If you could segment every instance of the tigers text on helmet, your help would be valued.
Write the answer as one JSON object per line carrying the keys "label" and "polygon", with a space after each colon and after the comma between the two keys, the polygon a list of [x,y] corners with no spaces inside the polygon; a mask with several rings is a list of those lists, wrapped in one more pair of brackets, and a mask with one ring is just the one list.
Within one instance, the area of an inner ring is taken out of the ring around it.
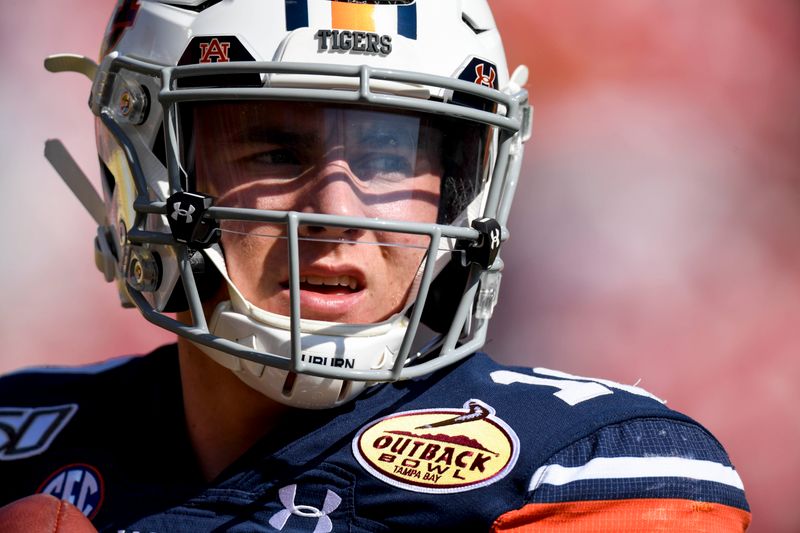
{"label": "tigers text on helmet", "polygon": [[[148,320],[189,340],[256,390],[277,401],[297,407],[326,408],[348,401],[371,383],[419,377],[457,361],[482,347],[498,293],[502,263],[499,256],[531,121],[523,66],[509,76],[501,40],[487,3],[482,0],[126,0],[119,3],[108,27],[99,65],[77,56],[53,56],[45,62],[50,71],[77,70],[94,79],[89,104],[95,117],[104,196],[102,206],[57,140],[48,142],[47,156],[98,221],[96,259],[107,280],[116,282],[123,305],[137,307]],[[190,309],[193,323],[184,324],[166,313]],[[203,313],[203,302],[217,305],[209,318]]]}

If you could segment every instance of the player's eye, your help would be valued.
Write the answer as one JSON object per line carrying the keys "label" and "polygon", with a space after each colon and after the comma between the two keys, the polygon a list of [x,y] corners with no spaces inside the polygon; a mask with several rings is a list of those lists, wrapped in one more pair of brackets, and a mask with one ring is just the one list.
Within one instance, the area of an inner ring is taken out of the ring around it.
{"label": "player's eye", "polygon": [[357,177],[363,180],[396,180],[405,178],[413,175],[413,166],[412,162],[408,156],[404,155],[388,153],[374,153],[361,156],[352,161],[353,170]]}
{"label": "player's eye", "polygon": [[411,139],[407,139],[403,138],[399,135],[389,131],[372,131],[367,135],[363,136],[360,140],[360,144],[365,147],[375,150],[383,150],[392,151],[407,150],[411,149]]}
{"label": "player's eye", "polygon": [[266,150],[252,154],[249,159],[254,163],[268,166],[287,165],[295,165],[300,164],[300,158],[294,150],[283,147]]}

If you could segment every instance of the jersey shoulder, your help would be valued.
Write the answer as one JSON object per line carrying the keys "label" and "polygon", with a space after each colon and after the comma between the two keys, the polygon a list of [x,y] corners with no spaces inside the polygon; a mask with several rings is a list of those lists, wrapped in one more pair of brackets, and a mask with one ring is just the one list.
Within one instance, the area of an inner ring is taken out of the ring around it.
{"label": "jersey shoulder", "polygon": [[0,376],[0,406],[24,403],[35,405],[56,401],[77,401],[94,396],[99,391],[115,389],[126,384],[131,384],[170,372],[170,366],[177,370],[177,354],[175,345],[163,346],[144,356],[123,356],[92,364],[75,366],[46,366],[25,368]]}
{"label": "jersey shoulder", "polygon": [[519,440],[520,454],[518,464],[527,475],[518,481],[526,483],[525,506],[500,516],[494,526],[494,531],[515,531],[527,524],[562,520],[564,516],[582,516],[592,524],[602,520],[610,529],[626,531],[624,524],[650,524],[654,509],[661,510],[661,518],[681,531],[690,523],[698,526],[712,524],[722,531],[743,531],[751,519],[742,481],[723,447],[712,433],[687,415],[668,408],[663,400],[639,387],[542,368],[506,367],[480,354],[456,369],[458,381],[476,383],[472,394],[482,399],[515,433]]}
{"label": "jersey shoulder", "polygon": [[638,386],[619,383],[610,380],[576,375],[540,367],[532,368],[510,366],[499,364],[486,355],[478,353],[454,368],[447,377],[433,386],[444,397],[453,397],[453,392],[462,388],[464,394],[470,394],[506,412],[520,423],[556,425],[574,427],[586,424],[591,427],[599,427],[629,419],[650,416],[672,418],[677,420],[692,421],[688,417],[668,408],[664,400]]}
{"label": "jersey shoulder", "polygon": [[533,524],[544,529],[562,523],[567,516],[577,530],[594,530],[595,524],[604,524],[603,529],[626,532],[659,530],[744,532],[750,524],[751,516],[742,481],[724,449],[713,436],[697,424],[665,418],[638,418],[603,427],[558,451],[534,470],[528,481],[525,505],[501,515],[495,520],[492,531],[499,532],[524,531]]}
{"label": "jersey shoulder", "polygon": [[132,361],[133,357],[118,357],[100,363],[76,366],[46,366],[25,368],[0,376],[0,405],[19,403],[39,404],[54,401],[74,401],[81,398],[86,386],[95,387],[110,383]]}
{"label": "jersey shoulder", "polygon": [[44,453],[62,432],[79,437],[97,434],[97,428],[108,427],[109,421],[123,418],[143,407],[149,395],[147,389],[157,390],[163,385],[173,365],[177,373],[177,357],[168,357],[173,347],[164,347],[145,356],[116,358],[97,364],[69,367],[52,366],[23,369],[0,377],[0,461],[12,461],[34,457]]}
{"label": "jersey shoulder", "polygon": [[[721,446],[714,436],[700,424],[685,414],[669,408],[664,400],[638,386],[619,383],[606,379],[586,377],[544,368],[513,367],[499,364],[483,354],[478,354],[457,368],[447,379],[453,379],[453,384],[442,386],[443,392],[453,398],[453,391],[459,386],[471,389],[467,394],[488,405],[518,433],[521,441],[528,442],[527,449],[536,451],[534,460],[545,464],[549,458],[561,450],[610,427],[618,427],[630,422],[649,420],[657,421],[663,431],[671,431],[675,428],[691,427],[698,435],[690,442],[696,442],[702,435],[702,445],[721,450]],[[638,443],[636,438],[616,440],[618,452],[623,453],[622,443]],[[689,456],[697,450],[686,449]]]}

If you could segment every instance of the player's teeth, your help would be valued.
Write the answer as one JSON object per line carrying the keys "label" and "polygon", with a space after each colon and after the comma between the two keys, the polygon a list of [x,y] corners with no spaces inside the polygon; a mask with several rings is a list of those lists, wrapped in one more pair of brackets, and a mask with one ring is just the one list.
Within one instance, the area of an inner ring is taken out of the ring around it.
{"label": "player's teeth", "polygon": [[300,276],[300,283],[307,283],[311,285],[336,286],[348,287],[353,290],[357,289],[358,283],[354,278],[345,275],[345,276],[332,277],[328,278],[317,276]]}

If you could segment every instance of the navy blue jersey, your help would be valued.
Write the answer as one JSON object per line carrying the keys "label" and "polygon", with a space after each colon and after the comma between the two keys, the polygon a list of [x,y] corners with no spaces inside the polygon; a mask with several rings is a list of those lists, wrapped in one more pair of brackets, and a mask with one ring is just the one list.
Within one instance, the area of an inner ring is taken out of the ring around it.
{"label": "navy blue jersey", "polygon": [[651,531],[657,527],[688,530],[743,531],[750,520],[741,480],[718,442],[704,428],[639,388],[539,369],[505,367],[478,353],[454,366],[421,379],[374,386],[346,406],[324,411],[291,411],[282,423],[210,483],[202,479],[186,434],[175,346],[167,346],[143,357],[118,360],[94,367],[21,371],[0,380],[0,505],[40,491],[74,502],[101,531],[149,532],[246,531],[322,532],[335,531]]}

